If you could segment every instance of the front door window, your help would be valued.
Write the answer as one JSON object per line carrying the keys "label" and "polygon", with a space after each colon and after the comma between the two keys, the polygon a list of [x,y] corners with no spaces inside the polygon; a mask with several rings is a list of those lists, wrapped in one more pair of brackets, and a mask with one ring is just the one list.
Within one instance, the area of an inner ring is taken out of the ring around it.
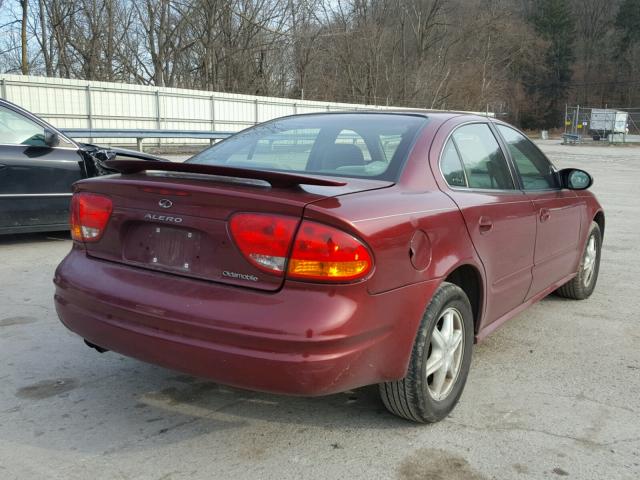
{"label": "front door window", "polygon": [[44,128],[40,125],[12,110],[0,106],[0,144],[9,145],[46,146],[44,134]]}
{"label": "front door window", "polygon": [[497,129],[505,141],[522,182],[524,190],[541,190],[558,188],[557,181],[553,166],[549,161],[532,142],[514,129],[498,124]]}

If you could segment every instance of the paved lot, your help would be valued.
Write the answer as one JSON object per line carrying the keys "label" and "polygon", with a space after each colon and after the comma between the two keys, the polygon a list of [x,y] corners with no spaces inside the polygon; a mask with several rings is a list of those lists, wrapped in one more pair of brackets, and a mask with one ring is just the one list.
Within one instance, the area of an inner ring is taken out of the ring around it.
{"label": "paved lot", "polygon": [[62,327],[52,307],[52,272],[71,244],[64,236],[30,235],[0,239],[0,479],[185,479],[214,478],[299,479],[303,478],[404,479],[523,479],[527,478],[640,479],[640,299],[640,260],[637,252],[640,235],[640,147],[562,146],[550,140],[542,146],[560,166],[580,166],[595,174],[595,189],[608,213],[600,282],[590,300],[578,302],[551,297],[534,306],[477,346],[467,388],[453,416],[434,426],[416,426],[386,414],[374,387],[318,399],[289,398],[230,389],[110,353],[99,355]]}

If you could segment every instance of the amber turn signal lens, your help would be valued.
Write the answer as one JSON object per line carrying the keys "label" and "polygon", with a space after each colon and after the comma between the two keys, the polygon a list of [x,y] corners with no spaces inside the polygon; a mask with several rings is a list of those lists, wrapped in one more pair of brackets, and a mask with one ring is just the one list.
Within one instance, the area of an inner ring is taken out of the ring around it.
{"label": "amber turn signal lens", "polygon": [[373,259],[367,247],[353,236],[334,227],[308,220],[303,220],[295,235],[299,220],[294,217],[261,213],[236,213],[230,220],[230,232],[237,246],[246,259],[256,267],[273,275],[282,276],[286,268],[287,277],[304,280],[331,281],[350,281],[362,278],[370,272],[373,266]]}
{"label": "amber turn signal lens", "polygon": [[312,280],[339,281],[350,281],[364,277],[370,272],[373,264],[371,254],[364,244],[351,235],[333,227],[311,221],[305,220],[301,225],[297,234],[288,267],[288,277]]}

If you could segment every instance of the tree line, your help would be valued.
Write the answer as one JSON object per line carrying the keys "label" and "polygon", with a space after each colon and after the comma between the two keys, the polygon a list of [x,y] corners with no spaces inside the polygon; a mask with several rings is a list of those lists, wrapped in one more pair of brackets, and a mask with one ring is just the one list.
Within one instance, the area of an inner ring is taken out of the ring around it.
{"label": "tree line", "polygon": [[640,0],[53,0],[0,0],[0,72],[134,83],[297,98],[442,109],[489,110],[507,115],[509,119],[527,129],[562,126],[565,102],[596,106],[640,106]]}

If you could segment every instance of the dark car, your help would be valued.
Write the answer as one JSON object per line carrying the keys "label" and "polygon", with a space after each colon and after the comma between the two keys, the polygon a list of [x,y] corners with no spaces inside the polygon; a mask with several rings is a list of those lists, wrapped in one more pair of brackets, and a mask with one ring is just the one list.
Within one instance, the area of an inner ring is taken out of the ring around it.
{"label": "dark car", "polygon": [[448,415],[460,397],[469,371],[473,344],[531,304],[555,291],[568,298],[585,299],[593,292],[598,274],[604,222],[602,207],[587,189],[593,181],[587,173],[577,169],[558,170],[523,133],[500,121],[466,114],[390,112],[301,115],[270,121],[235,135],[180,164],[115,160],[106,163],[122,174],[76,182],[72,206],[73,248],[55,271],[55,304],[61,321],[99,351],[109,350],[237,387],[295,395],[324,395],[378,383],[383,402],[392,413],[417,422],[434,422]]}
{"label": "dark car", "polygon": [[162,160],[158,157],[120,149],[106,149],[76,142],[41,119],[14,104],[0,99],[0,234],[42,231],[69,230],[69,204],[72,193],[72,184],[78,180],[103,173],[112,173],[100,167],[100,161],[112,158],[115,154],[143,159]]}

